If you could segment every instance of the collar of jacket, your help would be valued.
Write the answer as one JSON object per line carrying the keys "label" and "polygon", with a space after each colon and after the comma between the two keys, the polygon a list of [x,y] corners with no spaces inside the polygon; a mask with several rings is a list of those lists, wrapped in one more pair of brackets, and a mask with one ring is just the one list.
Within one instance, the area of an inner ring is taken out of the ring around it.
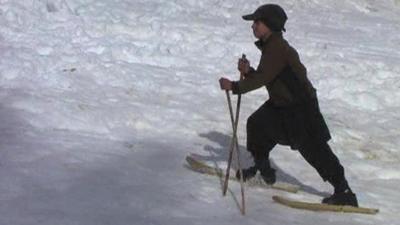
{"label": "collar of jacket", "polygon": [[270,42],[275,39],[282,38],[282,32],[273,32],[268,38],[264,39],[259,39],[259,40],[255,42],[255,44],[257,47],[258,48],[262,51],[264,46],[265,46]]}

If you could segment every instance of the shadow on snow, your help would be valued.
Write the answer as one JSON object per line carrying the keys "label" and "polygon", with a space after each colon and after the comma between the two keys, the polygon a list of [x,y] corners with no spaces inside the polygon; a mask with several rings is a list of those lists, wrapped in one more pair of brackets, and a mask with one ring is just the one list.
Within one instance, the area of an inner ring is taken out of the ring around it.
{"label": "shadow on snow", "polygon": [[[211,132],[199,134],[199,136],[207,139],[219,145],[218,147],[214,147],[209,145],[204,146],[204,150],[210,153],[209,155],[200,155],[196,154],[196,158],[205,161],[213,162],[214,166],[218,167],[218,162],[227,161],[231,139],[231,136],[215,131],[211,131]],[[323,197],[330,195],[328,192],[322,192],[310,186],[306,185],[285,171],[276,164],[273,159],[270,158],[270,162],[272,167],[276,170],[277,180],[280,181],[289,183],[300,186],[301,190],[305,192]],[[252,158],[249,152],[246,151],[246,147],[239,144],[240,154],[242,167],[247,167],[253,164],[252,162]],[[231,165],[234,170],[238,170],[236,156],[234,153],[233,160]],[[223,181],[221,179],[221,187]]]}

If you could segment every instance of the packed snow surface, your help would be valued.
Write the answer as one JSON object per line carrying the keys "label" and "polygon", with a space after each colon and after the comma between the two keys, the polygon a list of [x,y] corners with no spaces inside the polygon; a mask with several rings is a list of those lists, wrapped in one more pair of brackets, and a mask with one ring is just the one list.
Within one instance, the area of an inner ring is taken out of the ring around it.
{"label": "packed snow surface", "polygon": [[[225,166],[232,131],[224,92],[220,91],[217,81],[221,75],[238,80],[237,60],[244,52],[255,67],[261,54],[255,46],[250,23],[242,20],[240,16],[254,11],[263,1],[173,0],[0,0],[0,225],[7,225],[93,225],[107,224],[118,225],[136,224],[182,225],[297,224],[380,224],[391,225],[400,224],[400,148],[400,0],[371,1],[367,0],[307,0],[277,1],[286,11],[289,18],[284,36],[298,51],[308,70],[309,77],[318,91],[321,109],[333,135],[331,145],[346,169],[347,177],[362,206],[380,208],[380,213],[374,216],[336,213],[318,213],[287,208],[272,202],[273,194],[290,195],[278,191],[255,188],[246,189],[247,216],[240,216],[240,189],[238,183],[230,183],[228,196],[222,198],[219,178],[197,174],[185,167],[185,156],[192,153],[211,164]],[[273,166],[278,170],[278,178],[301,186],[303,191],[290,197],[317,201],[333,191],[302,158],[297,152],[280,145],[272,153]],[[265,88],[243,95],[238,135],[244,164],[249,165],[252,159],[245,149],[245,119],[268,98]]]}

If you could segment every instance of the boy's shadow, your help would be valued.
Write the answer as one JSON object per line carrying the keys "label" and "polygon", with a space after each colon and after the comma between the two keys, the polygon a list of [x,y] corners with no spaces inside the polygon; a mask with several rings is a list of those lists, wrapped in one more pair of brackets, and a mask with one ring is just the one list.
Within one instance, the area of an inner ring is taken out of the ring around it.
{"label": "boy's shadow", "polygon": [[[219,147],[215,147],[207,145],[203,148],[210,153],[208,156],[205,156],[196,154],[196,158],[201,160],[214,162],[215,165],[218,165],[218,162],[226,162],[228,158],[229,150],[231,142],[231,136],[215,131],[211,131],[211,132],[199,134],[200,137],[206,138],[211,141],[219,144]],[[284,171],[271,159],[270,160],[271,166],[276,170],[277,180],[280,181],[296,185],[298,185],[302,191],[315,195],[323,197],[329,196],[329,193],[320,191],[310,186],[306,185],[302,183],[297,179]],[[246,168],[253,165],[253,160],[251,154],[247,151],[245,147],[239,144],[240,154],[241,167]],[[231,166],[235,171],[238,169],[237,166],[236,156],[234,153],[233,160]]]}

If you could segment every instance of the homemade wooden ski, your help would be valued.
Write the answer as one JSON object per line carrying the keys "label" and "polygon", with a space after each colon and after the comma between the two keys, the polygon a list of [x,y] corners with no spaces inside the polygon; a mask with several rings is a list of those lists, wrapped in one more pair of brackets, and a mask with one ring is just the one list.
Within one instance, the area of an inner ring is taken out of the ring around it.
{"label": "homemade wooden ski", "polygon": [[[203,162],[189,155],[186,158],[189,168],[197,172],[199,172],[205,174],[216,176],[224,178],[225,177],[225,173],[222,169],[215,167],[210,166]],[[257,186],[265,188],[270,188],[288,192],[295,193],[299,191],[300,187],[296,185],[291,184],[282,182],[276,182],[275,184],[271,185],[266,184],[262,179],[258,179],[254,178],[256,179],[251,179],[245,182],[250,186]],[[230,173],[229,179],[232,180],[238,181],[234,174],[236,173]]]}
{"label": "homemade wooden ski", "polygon": [[276,202],[292,208],[307,210],[316,211],[328,211],[335,212],[354,213],[373,214],[377,214],[379,211],[379,209],[369,208],[360,207],[348,206],[330,205],[321,203],[313,203],[304,201],[294,200],[285,197],[279,196],[273,196],[272,199]]}

